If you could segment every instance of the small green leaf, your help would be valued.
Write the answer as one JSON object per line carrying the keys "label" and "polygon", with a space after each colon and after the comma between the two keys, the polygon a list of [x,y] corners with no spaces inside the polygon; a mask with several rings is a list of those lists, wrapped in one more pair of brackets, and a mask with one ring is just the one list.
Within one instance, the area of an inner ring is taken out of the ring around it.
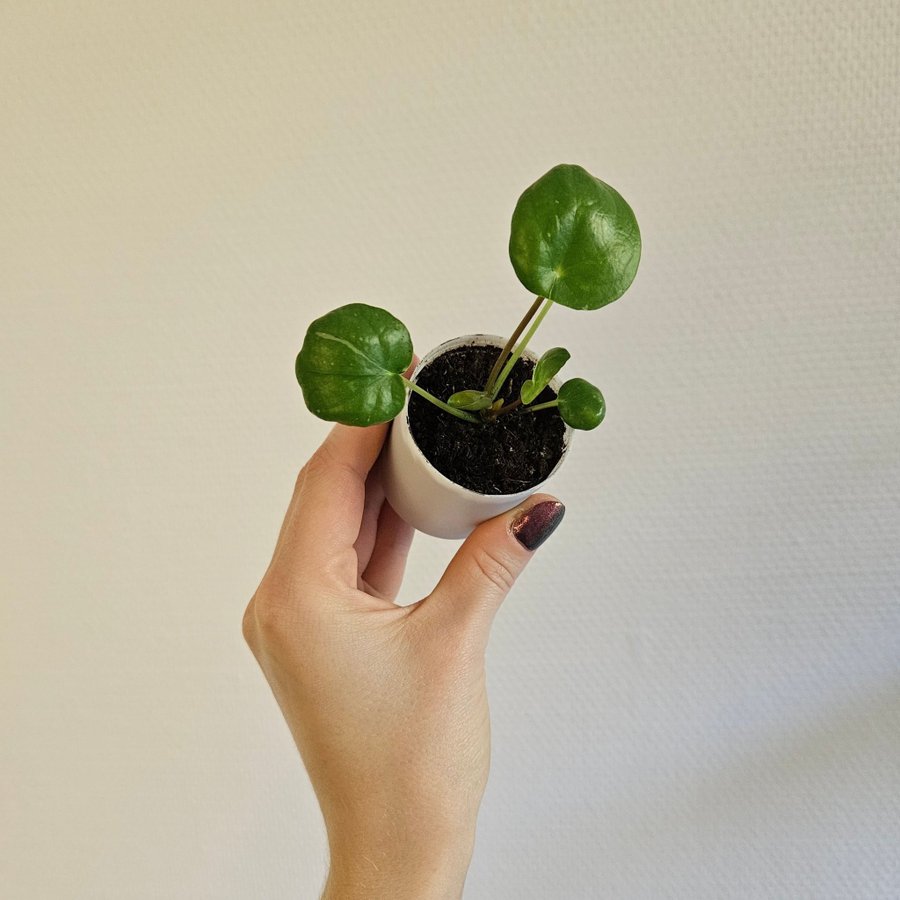
{"label": "small green leaf", "polygon": [[296,361],[295,371],[307,406],[317,417],[350,425],[365,426],[393,419],[404,407],[406,391],[402,376],[412,362],[413,350],[410,335],[403,323],[383,309],[355,302],[338,308],[311,322]]}
{"label": "small green leaf", "polygon": [[567,381],[561,386],[558,396],[558,407],[560,415],[567,424],[576,429],[585,430],[590,430],[597,427],[603,420],[606,410],[605,401],[602,394],[598,388],[585,380],[580,378],[574,378]]}
{"label": "small green leaf", "polygon": [[531,379],[526,380],[521,387],[520,396],[523,404],[528,404],[534,401],[570,358],[570,354],[566,349],[558,347],[546,351],[537,362]]}
{"label": "small green leaf", "polygon": [[449,397],[448,402],[454,408],[471,411],[476,411],[488,408],[492,402],[490,394],[476,390],[464,390],[455,393]]}
{"label": "small green leaf", "polygon": [[596,309],[617,300],[630,287],[638,268],[641,251],[641,236],[633,211],[617,191],[577,165],[563,164],[553,168],[524,191],[518,201],[512,218],[509,251],[512,264],[519,279],[529,291],[574,309]]}

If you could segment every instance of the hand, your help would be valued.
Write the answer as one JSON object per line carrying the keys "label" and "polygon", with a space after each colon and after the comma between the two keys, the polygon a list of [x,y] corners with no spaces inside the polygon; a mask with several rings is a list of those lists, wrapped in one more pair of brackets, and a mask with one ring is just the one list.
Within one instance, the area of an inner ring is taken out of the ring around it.
{"label": "hand", "polygon": [[385,501],[376,463],[388,426],[359,428],[337,425],[301,471],[269,566],[244,615],[244,635],[271,686],[308,771],[323,812],[332,855],[325,898],[405,899],[460,898],[473,847],[477,813],[488,776],[490,739],[484,672],[484,655],[493,615],[538,545],[552,532],[564,514],[562,504],[545,495],[532,496],[522,507],[480,525],[462,545],[431,595],[407,607],[395,605],[413,532]]}

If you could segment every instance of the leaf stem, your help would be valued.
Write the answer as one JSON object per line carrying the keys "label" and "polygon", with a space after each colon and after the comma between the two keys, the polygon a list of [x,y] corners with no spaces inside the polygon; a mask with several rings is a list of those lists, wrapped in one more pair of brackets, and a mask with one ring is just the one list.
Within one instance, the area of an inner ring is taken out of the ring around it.
{"label": "leaf stem", "polygon": [[479,419],[475,416],[462,410],[457,409],[440,400],[411,381],[404,376],[400,376],[407,388],[413,391],[441,409],[459,418],[469,422],[478,423]]}
{"label": "leaf stem", "polygon": [[504,382],[510,373],[539,326],[548,312],[554,301],[548,299],[538,298],[538,300],[543,300],[543,306],[526,334],[510,357],[500,374],[491,393],[492,398],[496,398]]}
{"label": "leaf stem", "polygon": [[485,383],[484,393],[492,393],[494,382],[507,359],[520,335],[537,312],[544,298],[538,296],[508,340],[498,356]]}
{"label": "leaf stem", "polygon": [[521,411],[529,411],[533,412],[539,410],[557,407],[559,402],[558,399],[554,399],[554,400],[535,405],[527,406]]}
{"label": "leaf stem", "polygon": [[517,397],[516,399],[507,404],[501,406],[492,413],[490,417],[492,418],[510,412],[520,406],[522,403],[521,397]]}

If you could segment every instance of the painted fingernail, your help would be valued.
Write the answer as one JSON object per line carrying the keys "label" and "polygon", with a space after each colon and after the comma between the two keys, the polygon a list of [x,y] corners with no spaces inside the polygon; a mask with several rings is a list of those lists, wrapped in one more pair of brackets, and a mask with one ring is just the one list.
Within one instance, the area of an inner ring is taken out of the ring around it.
{"label": "painted fingernail", "polygon": [[547,500],[536,504],[518,515],[512,524],[511,531],[522,546],[531,552],[539,547],[554,531],[562,520],[565,512],[564,504],[557,500]]}

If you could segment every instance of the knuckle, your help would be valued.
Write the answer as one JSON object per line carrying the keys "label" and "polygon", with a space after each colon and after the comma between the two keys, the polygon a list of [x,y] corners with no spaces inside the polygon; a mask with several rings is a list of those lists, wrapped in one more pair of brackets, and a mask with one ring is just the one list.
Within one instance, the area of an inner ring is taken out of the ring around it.
{"label": "knuckle", "polygon": [[300,479],[305,480],[310,477],[314,478],[321,477],[322,473],[327,470],[329,463],[328,457],[320,446],[309,458],[301,470],[300,475]]}
{"label": "knuckle", "polygon": [[256,617],[256,624],[260,634],[266,638],[277,637],[287,630],[287,617],[283,608],[271,603],[257,604]]}
{"label": "knuckle", "polygon": [[242,634],[245,641],[252,649],[255,645],[256,634],[255,627],[255,595],[247,605],[242,618]]}
{"label": "knuckle", "polygon": [[278,641],[288,634],[296,631],[296,619],[293,610],[276,601],[267,592],[260,590],[254,596],[245,614],[243,627],[245,638],[252,647],[261,642],[270,643]]}
{"label": "knuckle", "polygon": [[304,467],[305,475],[305,481],[311,483],[325,483],[338,491],[345,484],[354,483],[360,479],[360,473],[352,463],[338,455],[327,441],[316,449]]}
{"label": "knuckle", "polygon": [[505,593],[511,589],[515,581],[515,575],[509,563],[501,556],[483,547],[478,547],[473,554],[473,562],[482,577],[499,590]]}
{"label": "knuckle", "polygon": [[333,452],[328,446],[326,442],[319,446],[307,460],[298,473],[295,484],[295,491],[300,491],[307,483],[314,483],[330,476],[335,466],[336,461]]}
{"label": "knuckle", "polygon": [[316,449],[307,461],[302,471],[306,473],[307,477],[318,477],[325,473],[329,472],[335,465],[337,461],[334,454],[327,441]]}

